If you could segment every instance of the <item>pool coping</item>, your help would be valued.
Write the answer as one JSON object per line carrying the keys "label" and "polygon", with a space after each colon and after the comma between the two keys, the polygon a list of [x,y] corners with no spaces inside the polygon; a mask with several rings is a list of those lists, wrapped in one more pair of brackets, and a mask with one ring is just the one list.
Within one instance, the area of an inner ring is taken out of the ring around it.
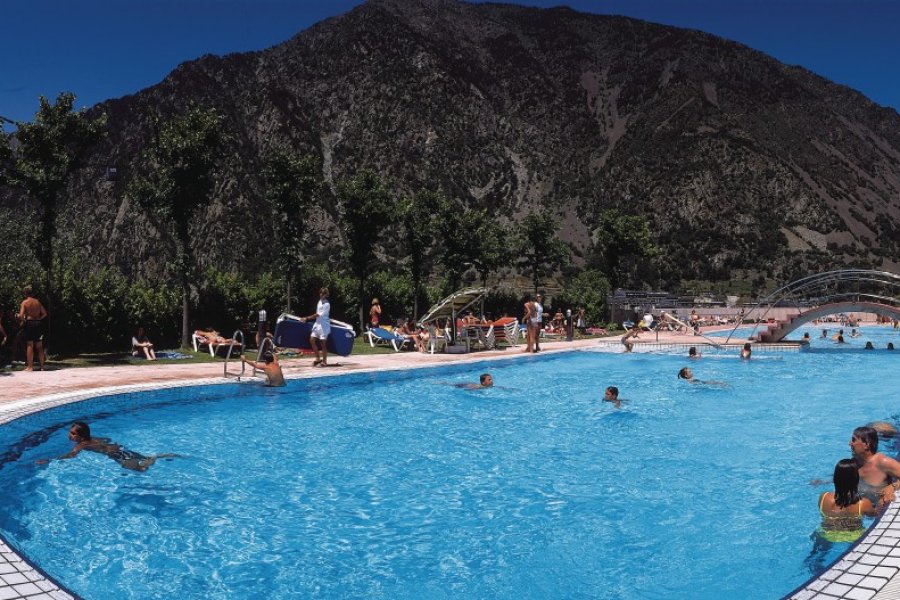
{"label": "pool coping", "polygon": [[[900,503],[892,503],[857,542],[823,573],[811,579],[782,598],[791,600],[883,600],[900,597]],[[0,402],[0,426],[30,414],[92,398],[116,394],[205,385],[221,385],[237,381],[221,376],[117,385],[40,395],[10,402]],[[80,596],[68,590],[38,566],[16,552],[4,537],[0,534],[0,600],[83,600]],[[509,352],[486,352],[457,356],[450,360],[411,363],[407,360],[395,361],[390,365],[374,359],[372,366],[336,371],[317,369],[286,373],[285,378],[291,380],[329,378],[377,372],[432,368],[529,358],[516,348]],[[602,338],[582,341],[545,343],[545,356],[591,349],[601,352],[623,352],[624,348],[617,338]],[[662,350],[681,350],[693,345],[701,346],[710,344],[679,336],[681,339],[666,339],[658,341],[640,341],[633,347],[636,352],[652,352]],[[755,350],[798,351],[800,345],[768,344],[754,344]],[[726,346],[727,351],[738,350],[743,343],[731,343]],[[415,356],[399,354],[370,356]]]}

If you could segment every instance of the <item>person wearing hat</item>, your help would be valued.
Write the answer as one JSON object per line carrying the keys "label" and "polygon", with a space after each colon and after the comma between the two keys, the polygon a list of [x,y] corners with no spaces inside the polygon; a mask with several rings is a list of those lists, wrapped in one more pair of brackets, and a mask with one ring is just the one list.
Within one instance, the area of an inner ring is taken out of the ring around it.
{"label": "person wearing hat", "polygon": [[378,298],[373,298],[370,310],[370,327],[375,328],[379,326],[382,310],[380,306]]}

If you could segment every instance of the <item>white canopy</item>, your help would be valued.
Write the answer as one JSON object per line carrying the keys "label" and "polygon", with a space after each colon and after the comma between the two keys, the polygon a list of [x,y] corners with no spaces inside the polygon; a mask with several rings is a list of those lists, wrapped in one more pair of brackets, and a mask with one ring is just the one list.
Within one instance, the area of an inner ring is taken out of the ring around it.
{"label": "white canopy", "polygon": [[443,299],[430,308],[428,312],[419,319],[420,323],[428,323],[440,319],[450,319],[452,323],[455,323],[457,315],[482,299],[488,292],[490,288],[480,287],[473,287],[464,289],[456,292]]}

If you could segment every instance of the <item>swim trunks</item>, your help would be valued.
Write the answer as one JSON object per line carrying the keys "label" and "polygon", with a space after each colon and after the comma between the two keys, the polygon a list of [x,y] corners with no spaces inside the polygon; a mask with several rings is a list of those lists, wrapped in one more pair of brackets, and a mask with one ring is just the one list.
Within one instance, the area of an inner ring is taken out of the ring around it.
{"label": "swim trunks", "polygon": [[24,340],[27,342],[37,342],[42,341],[43,334],[40,320],[26,320],[24,330]]}

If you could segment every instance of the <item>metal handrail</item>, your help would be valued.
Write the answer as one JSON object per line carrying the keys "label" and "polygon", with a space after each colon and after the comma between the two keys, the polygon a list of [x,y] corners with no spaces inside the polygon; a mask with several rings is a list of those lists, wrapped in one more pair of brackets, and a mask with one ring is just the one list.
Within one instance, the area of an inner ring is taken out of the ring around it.
{"label": "metal handrail", "polygon": [[268,337],[264,337],[258,348],[257,353],[257,361],[254,361],[251,376],[255,377],[257,373],[256,363],[260,360],[264,353],[267,343],[272,346],[272,351],[274,354],[275,348],[274,343],[272,339]]}
{"label": "metal handrail", "polygon": [[228,362],[233,350],[237,337],[240,336],[240,343],[243,350],[244,344],[244,338],[242,330],[236,330],[232,336],[227,355],[226,355],[223,367],[223,376],[227,378],[229,376],[235,376],[239,381],[245,372],[246,366],[243,360],[241,362],[241,371],[237,374],[232,374],[228,372]]}
{"label": "metal handrail", "polygon": [[[790,299],[800,308],[800,302],[797,298],[802,292],[834,285],[834,290],[816,298],[819,304],[832,301],[836,298],[858,298],[865,297],[900,305],[900,298],[892,296],[883,296],[860,291],[859,283],[869,283],[892,288],[900,286],[900,275],[883,271],[860,269],[843,269],[814,274],[791,282],[774,290],[750,309],[749,315],[765,306],[765,310],[761,315],[757,315],[751,335],[755,334],[760,324],[759,321],[763,321],[775,305]],[[837,287],[841,284],[851,284],[856,283],[856,292],[839,291]],[[743,323],[739,320],[726,339],[726,344]]]}

